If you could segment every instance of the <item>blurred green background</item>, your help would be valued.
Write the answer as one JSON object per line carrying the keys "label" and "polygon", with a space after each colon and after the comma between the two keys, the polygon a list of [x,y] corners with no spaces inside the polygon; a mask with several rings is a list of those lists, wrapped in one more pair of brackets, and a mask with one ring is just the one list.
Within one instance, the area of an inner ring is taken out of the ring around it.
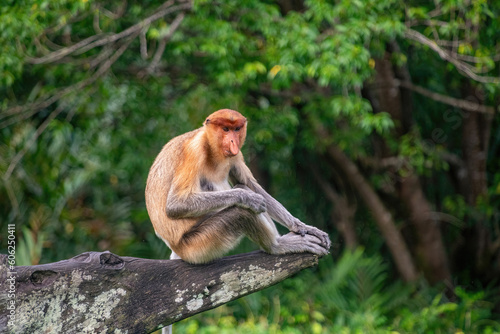
{"label": "blurred green background", "polygon": [[[74,0],[4,0],[0,8],[0,240],[2,253],[7,249],[7,224],[16,224],[16,259],[19,266],[64,260],[86,251],[110,251],[119,255],[167,259],[170,250],[155,236],[145,208],[144,189],[149,167],[162,147],[170,138],[200,126],[206,116],[219,108],[233,108],[249,119],[248,139],[242,152],[258,181],[302,221],[328,231],[334,244],[331,255],[321,260],[319,266],[265,290],[175,324],[177,333],[500,333],[500,1],[440,0],[430,1],[364,0],[198,1]],[[257,247],[245,239],[234,253],[252,251]]]}

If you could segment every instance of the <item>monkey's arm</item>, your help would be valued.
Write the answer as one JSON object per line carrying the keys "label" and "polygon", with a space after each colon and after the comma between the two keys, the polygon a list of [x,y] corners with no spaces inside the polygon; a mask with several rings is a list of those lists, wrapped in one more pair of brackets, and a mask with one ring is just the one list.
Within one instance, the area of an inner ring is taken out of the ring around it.
{"label": "monkey's arm", "polygon": [[256,213],[261,213],[266,211],[266,203],[264,198],[259,194],[246,191],[242,189],[235,189],[219,191],[191,193],[185,196],[180,196],[173,188],[169,193],[166,205],[166,213],[168,217],[172,219],[187,218],[193,218],[200,217],[209,213],[216,212],[228,207],[235,205],[246,208]]}
{"label": "monkey's arm", "polygon": [[258,183],[253,176],[249,168],[242,161],[231,169],[230,176],[234,183],[239,184],[244,184],[254,192],[263,196],[266,204],[267,212],[273,220],[288,228],[292,232],[303,235],[307,234],[314,235],[322,241],[322,245],[327,249],[329,249],[331,244],[330,240],[327,234],[315,227],[307,225],[291,214],[289,212],[283,205],[264,190]]}

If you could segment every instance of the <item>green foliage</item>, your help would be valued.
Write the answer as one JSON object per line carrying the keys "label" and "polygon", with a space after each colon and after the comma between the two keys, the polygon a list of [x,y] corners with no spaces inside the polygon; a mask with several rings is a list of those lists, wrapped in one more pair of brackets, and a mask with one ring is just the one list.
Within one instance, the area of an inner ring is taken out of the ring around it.
{"label": "green foliage", "polygon": [[[311,173],[310,165],[318,168],[329,185],[348,199],[356,210],[354,230],[366,251],[345,252],[337,259],[322,259],[319,267],[265,291],[178,324],[179,333],[401,333],[496,333],[500,331],[493,303],[499,303],[481,283],[485,277],[474,271],[474,264],[450,257],[456,248],[468,243],[468,231],[485,225],[491,250],[498,239],[500,196],[500,121],[498,112],[493,116],[487,163],[487,191],[472,204],[458,191],[451,173],[455,167],[445,157],[463,155],[463,126],[467,120],[466,112],[414,93],[415,104],[403,106],[412,119],[407,132],[399,136],[402,126],[392,110],[378,110],[365,90],[390,87],[375,87],[379,61],[389,49],[394,72],[407,67],[412,82],[434,92],[461,99],[472,91],[475,102],[498,106],[500,85],[471,81],[427,46],[407,40],[405,33],[411,28],[432,40],[438,34],[445,49],[445,37],[458,42],[450,49],[458,59],[475,59],[471,66],[480,76],[498,72],[500,8],[498,1],[467,1],[323,0],[289,1],[294,7],[288,11],[282,2],[252,0],[196,1],[168,42],[158,65],[152,70],[148,68],[160,43],[171,29],[175,13],[149,24],[105,74],[86,86],[80,84],[97,72],[99,56],[107,60],[122,44],[97,47],[53,61],[37,64],[44,56],[93,37],[121,33],[152,14],[165,1],[124,1],[49,0],[7,1],[0,7],[0,227],[5,231],[7,222],[16,224],[18,264],[24,265],[57,261],[87,251],[109,250],[121,255],[166,259],[169,250],[154,234],[144,203],[144,188],[148,170],[158,152],[169,139],[200,126],[205,116],[218,108],[239,109],[249,120],[248,138],[243,152],[265,187],[299,219],[329,231],[339,248],[342,241],[332,218],[332,204]],[[330,145],[338,145],[361,170],[398,223],[411,248],[417,238],[396,190],[399,181],[414,172],[420,175],[432,209],[448,218],[442,224],[447,248],[455,277],[457,300],[449,300],[437,289],[404,285],[396,280],[397,275],[380,233],[356,192],[327,156]],[[400,167],[379,167],[387,156],[402,162]],[[485,268],[495,269],[495,254],[489,254]],[[234,252],[256,249],[248,240]],[[467,29],[466,19],[479,28]],[[318,124],[328,133],[318,135]],[[56,95],[60,98],[39,108]],[[0,234],[2,249],[7,240]]]}
{"label": "green foliage", "polygon": [[[398,146],[399,156],[408,161],[408,164],[419,174],[430,175],[430,170],[448,170],[449,167],[446,161],[441,158],[444,151],[441,145],[437,145],[431,141],[423,141],[419,135],[415,132],[411,132],[402,136],[399,142],[394,144]],[[402,177],[406,177],[413,170],[401,169],[399,172]]]}
{"label": "green foliage", "polygon": [[22,1],[12,0],[6,0],[2,5],[0,9],[0,86],[11,86],[19,77],[23,70],[26,55],[32,54],[38,41],[36,39],[43,31],[49,27],[53,30],[61,29],[76,14],[83,11],[89,10],[90,3],[86,0],[57,0],[53,1],[43,0]]}
{"label": "green foliage", "polygon": [[462,219],[463,219],[470,209],[466,204],[464,199],[463,196],[457,195],[453,196],[449,196],[444,198],[443,203],[445,209],[449,212],[453,212],[454,216],[461,220]]}
{"label": "green foliage", "polygon": [[42,254],[42,250],[45,234],[41,233],[37,235],[37,241],[29,228],[23,227],[23,238],[17,247],[16,254],[16,265],[21,266],[28,266],[33,264],[37,264]]}
{"label": "green foliage", "polygon": [[308,271],[284,282],[278,286],[231,303],[219,308],[211,314],[198,315],[174,325],[175,330],[185,333],[229,333],[233,332],[252,333],[372,333],[500,333],[500,322],[492,319],[493,303],[486,301],[487,296],[484,291],[470,292],[458,286],[455,291],[457,302],[450,301],[435,289],[424,285],[420,287],[394,282],[388,271],[388,264],[379,257],[368,257],[359,249],[353,252],[344,252],[335,264],[330,260],[323,260],[316,272]]}

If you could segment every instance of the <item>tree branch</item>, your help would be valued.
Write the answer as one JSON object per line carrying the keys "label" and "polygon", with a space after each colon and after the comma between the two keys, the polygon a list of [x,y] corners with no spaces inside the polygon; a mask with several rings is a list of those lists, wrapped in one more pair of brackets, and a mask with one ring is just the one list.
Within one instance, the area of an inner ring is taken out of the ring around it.
{"label": "tree branch", "polygon": [[115,42],[121,39],[140,32],[143,28],[149,25],[153,22],[173,12],[185,10],[189,10],[192,6],[191,2],[184,3],[173,7],[174,1],[170,0],[158,8],[155,13],[143,20],[119,33],[108,35],[110,34],[100,34],[92,36],[77,43],[69,47],[61,49],[39,58],[28,58],[26,62],[33,64],[40,64],[53,62],[59,60],[64,57],[71,54],[82,54],[94,48]]}
{"label": "tree branch", "polygon": [[40,110],[48,107],[63,97],[73,92],[80,90],[93,83],[109,70],[113,63],[117,61],[120,56],[124,53],[132,41],[138,34],[137,32],[123,43],[123,44],[110,58],[103,62],[99,68],[89,77],[75,84],[47,94],[33,103],[12,107],[1,114],[5,117],[18,114],[20,115],[15,116],[0,123],[0,129],[8,126],[20,120],[25,119],[30,117]]}
{"label": "tree branch", "polygon": [[[276,256],[259,251],[226,257],[206,265],[191,265],[181,260],[153,260],[118,256],[108,252],[90,252],[81,254],[71,259],[54,263],[23,267],[14,267],[16,281],[15,298],[15,321],[8,317],[11,313],[6,307],[0,309],[0,328],[6,328],[8,333],[80,333],[84,332],[103,333],[148,333],[193,315],[219,306],[228,302],[273,285],[306,268],[316,265],[318,261],[317,256],[307,253]],[[5,264],[6,255],[0,255],[0,285],[5,285],[11,274]]]}
{"label": "tree branch", "polygon": [[184,17],[184,12],[181,12],[174,20],[171,25],[168,32],[160,41],[158,47],[152,60],[147,70],[149,73],[153,73],[157,67],[165,50],[166,45],[174,33],[183,21]]}
{"label": "tree branch", "polygon": [[455,98],[435,92],[413,84],[413,83],[406,81],[393,80],[395,83],[405,88],[409,89],[432,99],[436,101],[456,107],[465,110],[473,112],[477,112],[490,114],[494,114],[495,110],[493,107],[479,104],[469,101]]}
{"label": "tree branch", "polygon": [[24,146],[16,155],[11,162],[4,175],[2,180],[7,181],[11,175],[18,163],[19,163],[26,153],[36,141],[38,138],[52,121],[65,107],[61,104],[53,111],[51,113],[47,118],[37,129],[33,135]]}
{"label": "tree branch", "polygon": [[427,46],[438,54],[442,59],[447,61],[451,63],[456,66],[459,71],[463,73],[470,78],[476,81],[484,83],[500,83],[500,78],[496,77],[486,76],[480,76],[475,73],[476,69],[473,67],[454,57],[450,52],[439,47],[438,44],[417,31],[412,29],[407,29],[405,32],[405,37],[409,39],[419,43]]}

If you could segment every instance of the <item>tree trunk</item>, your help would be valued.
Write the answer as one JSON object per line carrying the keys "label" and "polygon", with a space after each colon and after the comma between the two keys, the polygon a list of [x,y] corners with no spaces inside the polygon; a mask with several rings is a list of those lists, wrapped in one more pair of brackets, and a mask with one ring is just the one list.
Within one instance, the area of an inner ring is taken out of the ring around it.
{"label": "tree trunk", "polygon": [[[358,194],[371,212],[378,226],[395,262],[397,268],[402,277],[406,281],[414,281],[419,277],[409,250],[389,211],[385,206],[375,191],[358,169],[355,163],[348,158],[336,145],[330,145],[327,149],[327,153],[334,161],[337,167],[339,168],[356,190]],[[324,138],[328,137],[324,130],[319,130],[318,135]]]}
{"label": "tree trunk", "polygon": [[486,167],[488,151],[488,147],[493,116],[489,114],[482,114],[475,112],[462,111],[463,118],[462,141],[463,157],[467,171],[467,177],[465,189],[468,189],[464,195],[468,204],[475,206],[479,197],[487,195],[487,180]]}
{"label": "tree trunk", "polygon": [[[465,198],[467,203],[472,207],[477,207],[479,199],[487,200],[488,193],[487,172],[487,158],[493,115],[466,111],[462,111],[463,121],[462,134],[462,148],[465,165],[467,171],[464,183],[460,188],[464,190],[462,194]],[[468,238],[467,242],[474,245],[476,269],[478,275],[494,278],[496,273],[491,270],[491,264],[494,255],[491,250],[492,241],[489,229],[485,226],[484,217],[480,215],[469,217],[475,222],[471,233],[467,233]],[[480,88],[475,89],[466,81],[462,93],[465,100],[472,101],[483,105],[483,95]]]}
{"label": "tree trunk", "polygon": [[2,305],[0,312],[0,327],[9,333],[148,333],[178,321],[278,283],[303,269],[317,264],[318,257],[310,253],[294,254],[279,256],[258,252],[249,253],[226,257],[206,265],[191,265],[181,260],[152,260],[118,256],[108,252],[101,253],[93,252],[84,253],[68,260],[47,264],[23,267],[7,267],[5,255],[0,256],[0,282]]}
{"label": "tree trunk", "polygon": [[446,252],[443,244],[439,221],[435,220],[432,215],[431,207],[425,196],[419,179],[417,175],[413,174],[401,180],[400,195],[409,211],[409,217],[416,233],[417,239],[416,247],[415,251],[417,259],[417,263],[423,271],[426,278],[433,284],[444,281],[448,284],[452,284],[450,271]]}
{"label": "tree trunk", "polygon": [[[415,251],[419,266],[423,271],[426,278],[432,283],[443,281],[451,282],[451,275],[448,264],[448,260],[442,238],[439,222],[432,219],[431,206],[426,198],[418,175],[412,173],[404,178],[399,178],[399,197],[408,211],[408,215],[414,229],[416,237],[416,244]],[[410,129],[413,122],[412,117],[412,104],[410,92],[405,89],[401,90],[396,81],[396,72],[402,81],[410,81],[409,72],[404,68],[392,69],[391,55],[388,51],[383,58],[377,59],[375,68],[376,72],[374,85],[368,87],[367,91],[375,113],[385,111],[390,114],[396,126],[394,135],[398,138],[407,133]],[[383,143],[382,151],[386,157],[396,153],[389,150],[388,145]],[[392,49],[398,46],[392,44]]]}

